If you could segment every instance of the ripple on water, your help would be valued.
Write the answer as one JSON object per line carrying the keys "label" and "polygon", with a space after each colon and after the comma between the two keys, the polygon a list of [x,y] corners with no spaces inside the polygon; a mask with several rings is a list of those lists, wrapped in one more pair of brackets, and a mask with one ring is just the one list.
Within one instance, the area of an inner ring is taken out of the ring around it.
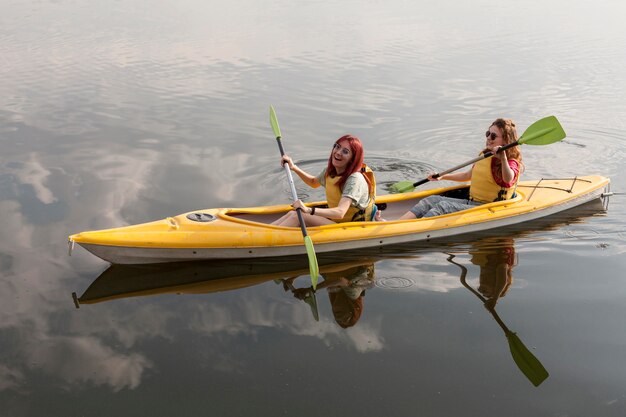
{"label": "ripple on water", "polygon": [[410,288],[415,286],[415,282],[409,278],[403,277],[395,277],[380,277],[375,281],[375,285],[380,288],[387,289],[398,290]]}
{"label": "ripple on water", "polygon": [[[377,185],[377,195],[390,194],[390,186],[396,182],[408,180],[416,181],[426,177],[431,173],[436,171],[436,168],[429,164],[407,159],[383,157],[368,157],[365,162],[375,172]],[[285,178],[284,170],[272,165],[270,169],[260,175],[258,171],[250,171],[249,175],[263,179],[260,181],[264,189],[275,189],[277,184],[281,184],[282,189],[280,196],[291,196],[291,190]],[[294,173],[294,179],[298,196],[303,200],[325,200],[324,188],[313,189],[304,185]],[[295,160],[300,168],[313,175],[319,174],[328,161],[324,159]]]}

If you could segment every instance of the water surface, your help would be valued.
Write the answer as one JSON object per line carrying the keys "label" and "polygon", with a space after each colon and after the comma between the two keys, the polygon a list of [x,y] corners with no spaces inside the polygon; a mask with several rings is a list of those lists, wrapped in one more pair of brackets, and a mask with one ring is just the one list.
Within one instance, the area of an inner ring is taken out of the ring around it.
{"label": "water surface", "polygon": [[[626,330],[622,318],[626,313],[624,195],[613,196],[607,212],[595,206],[542,222],[425,247],[404,247],[378,254],[335,254],[321,260],[328,287],[316,292],[318,322],[310,305],[295,297],[284,279],[304,298],[309,279],[306,265],[288,261],[194,264],[141,269],[110,266],[79,248],[68,258],[66,236],[80,231],[147,221],[206,207],[240,207],[283,203],[291,199],[267,116],[270,103],[277,109],[287,152],[313,174],[322,169],[333,141],[347,132],[359,136],[365,144],[368,163],[377,171],[380,194],[393,181],[415,180],[475,157],[483,142],[482,133],[495,117],[513,117],[521,132],[540,117],[556,114],[569,136],[550,146],[523,146],[526,179],[598,174],[612,178],[612,191],[624,193],[626,50],[623,3],[547,1],[409,2],[224,2],[185,0],[165,5],[139,0],[121,2],[4,0],[0,15],[0,210],[3,219],[0,231],[0,408],[5,416],[70,415],[398,415],[623,416],[626,412]],[[498,316],[550,373],[536,388],[514,362],[504,330],[477,295],[490,300]],[[336,290],[344,278],[361,297],[359,311]],[[302,198],[321,199],[322,193],[297,183]]]}

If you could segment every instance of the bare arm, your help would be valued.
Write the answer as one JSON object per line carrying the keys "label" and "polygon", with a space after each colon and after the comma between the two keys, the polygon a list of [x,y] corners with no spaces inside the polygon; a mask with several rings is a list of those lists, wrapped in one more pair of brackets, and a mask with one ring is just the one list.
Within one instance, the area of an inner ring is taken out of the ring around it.
{"label": "bare arm", "polygon": [[501,173],[503,181],[507,182],[508,183],[512,182],[515,178],[515,172],[513,171],[509,165],[508,160],[506,154],[506,152],[501,152],[496,154],[500,159],[501,163]]}
{"label": "bare arm", "polygon": [[[314,215],[323,217],[328,219],[335,220],[342,219],[350,207],[352,203],[352,199],[348,197],[342,197],[339,202],[338,207],[328,208],[315,208]],[[306,213],[311,214],[313,208],[305,206],[299,199],[293,205],[295,209],[300,208]]]}
{"label": "bare arm", "polygon": [[[436,180],[447,180],[461,182],[471,181],[472,172],[471,168],[470,170],[463,172],[451,173],[443,175],[437,178]],[[431,178],[430,176],[429,179]]]}
{"label": "bare arm", "polygon": [[281,165],[288,164],[289,168],[299,176],[301,180],[311,187],[316,188],[320,186],[318,179],[314,176],[304,171],[295,165],[292,160],[288,155],[284,155],[281,160]]}

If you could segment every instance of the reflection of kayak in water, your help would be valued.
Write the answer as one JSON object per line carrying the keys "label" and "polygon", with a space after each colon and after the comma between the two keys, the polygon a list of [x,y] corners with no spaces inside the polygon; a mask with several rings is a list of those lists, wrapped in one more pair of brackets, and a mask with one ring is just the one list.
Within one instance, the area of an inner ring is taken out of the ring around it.
{"label": "reflection of kayak in water", "polygon": [[[76,242],[97,256],[112,263],[131,264],[220,259],[276,257],[307,254],[300,229],[269,225],[292,207],[285,205],[277,206],[231,209],[210,209],[187,213],[148,223],[105,230],[84,232],[68,237],[71,243]],[[387,222],[351,222],[306,228],[318,254],[346,250],[374,248],[401,243],[427,241],[508,226],[542,218],[603,197],[610,180],[600,175],[565,179],[523,181],[519,183],[516,197],[510,200],[485,204],[466,210],[437,217],[407,220],[395,220],[422,198],[435,193],[456,196],[468,190],[466,185],[412,193],[383,195],[377,198],[377,204],[386,205],[384,216]],[[322,201],[310,205],[322,205]]]}
{"label": "reflection of kayak in water", "polygon": [[[260,284],[269,281],[308,275],[309,269],[298,259],[268,258],[268,259],[249,261],[227,261],[175,263],[154,265],[139,265],[135,266],[113,265],[96,278],[79,298],[73,293],[75,304],[88,304],[129,297],[163,294],[203,294],[235,290]],[[362,259],[348,262],[320,265],[320,274],[341,274],[342,271],[350,271],[363,265],[371,265],[374,261],[370,259]]]}

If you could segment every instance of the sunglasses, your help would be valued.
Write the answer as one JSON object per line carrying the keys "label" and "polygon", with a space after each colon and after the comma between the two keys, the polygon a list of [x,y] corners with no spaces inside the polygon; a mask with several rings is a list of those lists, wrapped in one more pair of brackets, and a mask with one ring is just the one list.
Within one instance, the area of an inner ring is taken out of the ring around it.
{"label": "sunglasses", "polygon": [[351,150],[347,148],[343,148],[337,143],[335,143],[333,147],[333,151],[341,150],[341,152],[344,156],[348,156],[351,154]]}
{"label": "sunglasses", "polygon": [[496,133],[488,131],[486,131],[485,134],[485,136],[491,140],[495,140],[498,136]]}

